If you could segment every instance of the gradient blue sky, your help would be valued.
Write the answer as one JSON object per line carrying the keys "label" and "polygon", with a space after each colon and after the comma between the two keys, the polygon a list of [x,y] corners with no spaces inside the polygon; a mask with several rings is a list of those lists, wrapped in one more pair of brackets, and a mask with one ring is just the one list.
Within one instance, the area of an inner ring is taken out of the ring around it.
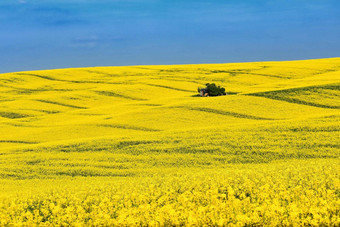
{"label": "gradient blue sky", "polygon": [[76,67],[125,65],[154,64],[222,63],[233,62],[304,59],[334,57],[340,57],[340,0],[188,0],[24,0],[0,0],[0,72]]}

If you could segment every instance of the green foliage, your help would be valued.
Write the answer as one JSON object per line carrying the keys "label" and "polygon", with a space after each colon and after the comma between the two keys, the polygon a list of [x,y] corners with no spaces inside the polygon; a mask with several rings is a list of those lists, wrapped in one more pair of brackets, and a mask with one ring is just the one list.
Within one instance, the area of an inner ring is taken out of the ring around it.
{"label": "green foliage", "polygon": [[[218,86],[217,87],[215,83],[207,83],[206,86],[206,88],[202,90],[206,90],[206,91],[209,95],[210,96],[215,96],[226,95],[225,88]],[[200,88],[198,88],[198,92],[200,93],[202,89]]]}

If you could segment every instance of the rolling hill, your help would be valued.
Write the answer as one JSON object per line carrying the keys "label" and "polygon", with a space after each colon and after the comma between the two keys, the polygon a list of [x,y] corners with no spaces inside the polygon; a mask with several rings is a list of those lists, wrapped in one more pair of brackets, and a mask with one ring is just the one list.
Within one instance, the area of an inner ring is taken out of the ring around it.
{"label": "rolling hill", "polygon": [[[135,66],[79,68],[7,73],[0,75],[0,196],[1,225],[39,223],[66,225],[77,222],[90,225],[242,225],[288,225],[292,224],[335,225],[340,223],[339,141],[340,103],[340,58],[298,61],[158,66]],[[228,95],[216,97],[197,97],[197,87],[213,82],[226,88]],[[84,216],[66,216],[71,210]],[[46,201],[60,207],[55,212]],[[322,201],[326,201],[328,206],[322,210]],[[72,202],[62,202],[64,198]]]}

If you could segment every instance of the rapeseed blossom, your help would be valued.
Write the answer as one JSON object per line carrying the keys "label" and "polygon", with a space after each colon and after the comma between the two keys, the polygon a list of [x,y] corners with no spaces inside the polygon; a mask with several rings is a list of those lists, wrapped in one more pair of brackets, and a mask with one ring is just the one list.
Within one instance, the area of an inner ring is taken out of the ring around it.
{"label": "rapeseed blossom", "polygon": [[[339,132],[340,114],[340,83],[339,58],[306,61],[164,66],[103,67],[8,73],[0,75],[0,226],[179,226],[183,225],[192,226],[340,226]],[[203,98],[196,96],[196,88],[210,82],[226,87],[227,96]]]}

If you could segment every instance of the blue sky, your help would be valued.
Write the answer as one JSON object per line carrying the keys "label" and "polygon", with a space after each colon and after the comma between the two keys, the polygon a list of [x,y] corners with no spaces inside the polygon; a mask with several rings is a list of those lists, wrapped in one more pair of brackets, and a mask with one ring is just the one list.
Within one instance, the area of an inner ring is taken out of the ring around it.
{"label": "blue sky", "polygon": [[0,1],[0,73],[4,72],[74,67],[155,64],[183,64],[286,60],[335,57],[340,57],[340,0],[188,0],[12,0]]}

